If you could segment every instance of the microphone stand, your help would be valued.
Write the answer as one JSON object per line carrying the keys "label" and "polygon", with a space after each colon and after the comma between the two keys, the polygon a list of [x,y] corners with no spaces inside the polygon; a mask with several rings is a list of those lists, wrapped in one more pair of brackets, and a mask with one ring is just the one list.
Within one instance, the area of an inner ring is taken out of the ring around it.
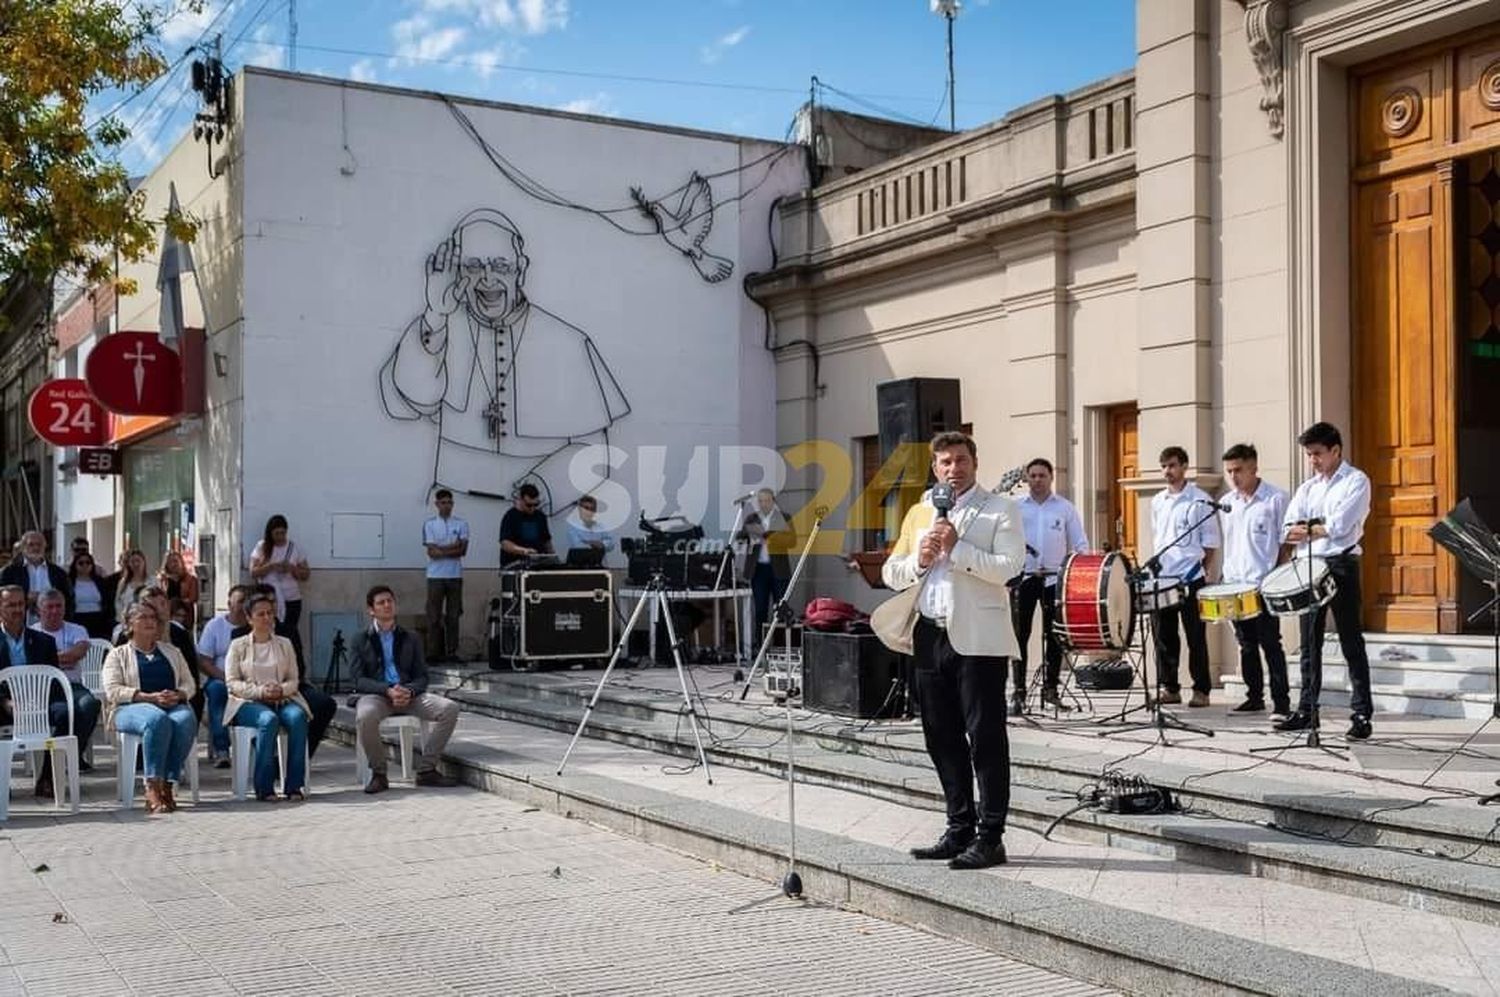
{"label": "microphone stand", "polygon": [[[731,610],[733,618],[734,648],[734,661],[737,675],[741,664],[744,647],[741,619],[742,615],[739,594],[739,560],[736,554],[735,546],[745,519],[747,498],[742,497],[736,500],[736,517],[730,533],[730,537],[717,572],[714,587],[715,594],[719,591],[723,583],[726,563],[730,573]],[[720,635],[715,633],[715,640],[720,639]]]}
{"label": "microphone stand", "polygon": [[[1159,610],[1143,614],[1145,626],[1151,632],[1149,641],[1155,655],[1156,667],[1155,694],[1147,704],[1152,716],[1151,721],[1128,725],[1109,731],[1101,732],[1100,737],[1142,729],[1154,728],[1159,744],[1170,746],[1166,733],[1169,728],[1210,737],[1214,737],[1214,731],[1206,727],[1186,722],[1164,709],[1161,703],[1162,686],[1162,649],[1160,635]],[[1217,502],[1211,502],[1207,512],[1140,566],[1131,580],[1132,604],[1136,601],[1138,584],[1148,578],[1154,578],[1161,567],[1161,555],[1182,543],[1220,510]]]}
{"label": "microphone stand", "polygon": [[770,647],[775,638],[778,626],[789,627],[794,617],[788,601],[794,593],[810,552],[820,531],[822,522],[829,509],[821,506],[815,509],[815,518],[803,548],[782,596],[772,608],[770,615],[771,624],[763,638],[740,693],[739,700],[745,699],[754,681],[755,675],[766,658]]}

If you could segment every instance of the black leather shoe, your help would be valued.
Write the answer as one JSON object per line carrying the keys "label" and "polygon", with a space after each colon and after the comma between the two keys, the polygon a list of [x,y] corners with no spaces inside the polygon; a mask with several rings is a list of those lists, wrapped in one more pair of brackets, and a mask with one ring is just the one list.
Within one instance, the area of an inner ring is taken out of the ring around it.
{"label": "black leather shoe", "polygon": [[1232,712],[1241,713],[1256,713],[1265,711],[1264,700],[1248,699],[1233,709]]}
{"label": "black leather shoe", "polygon": [[909,849],[912,857],[921,860],[946,860],[953,859],[963,853],[974,839],[974,832],[948,829],[934,845]]}
{"label": "black leather shoe", "polygon": [[377,772],[373,772],[364,789],[365,794],[376,794],[389,790],[389,784],[387,776],[383,773]]}
{"label": "black leather shoe", "polygon": [[435,769],[425,771],[418,771],[415,780],[416,785],[420,787],[434,787],[449,788],[459,785],[458,780]]}
{"label": "black leather shoe", "polygon": [[1299,710],[1292,713],[1285,719],[1273,725],[1274,730],[1288,732],[1305,730],[1312,726],[1311,716],[1306,712]]}
{"label": "black leather shoe", "polygon": [[1062,702],[1058,689],[1054,688],[1044,688],[1041,694],[1041,701],[1044,706],[1053,708],[1060,712],[1070,712],[1072,708]]}
{"label": "black leather shoe", "polygon": [[1351,718],[1351,724],[1346,735],[1349,740],[1366,740],[1372,735],[1372,725],[1370,719],[1362,714],[1354,714]]}
{"label": "black leather shoe", "polygon": [[1024,715],[1025,704],[1025,700],[1024,696],[1015,696],[1010,700],[1010,704],[1008,710],[1009,715],[1013,717],[1018,717]]}
{"label": "black leather shoe", "polygon": [[1002,840],[998,838],[990,839],[976,837],[966,850],[951,859],[948,863],[949,868],[957,870],[970,870],[1005,864],[1007,860],[1006,852]]}

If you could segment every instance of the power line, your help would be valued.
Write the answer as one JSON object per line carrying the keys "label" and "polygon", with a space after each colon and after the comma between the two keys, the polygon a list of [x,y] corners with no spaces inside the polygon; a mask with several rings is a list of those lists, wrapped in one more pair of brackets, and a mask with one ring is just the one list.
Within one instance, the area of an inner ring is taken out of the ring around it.
{"label": "power line", "polygon": [[[214,28],[222,17],[234,7],[236,0],[227,0],[224,4],[191,44],[157,76],[124,98],[112,108],[86,127],[85,131],[92,131],[100,124],[142,95],[156,83],[173,73],[197,48]],[[157,95],[145,111],[138,115],[136,121],[141,121],[160,97],[161,90],[158,90]],[[180,5],[167,20],[181,13],[183,9]]]}

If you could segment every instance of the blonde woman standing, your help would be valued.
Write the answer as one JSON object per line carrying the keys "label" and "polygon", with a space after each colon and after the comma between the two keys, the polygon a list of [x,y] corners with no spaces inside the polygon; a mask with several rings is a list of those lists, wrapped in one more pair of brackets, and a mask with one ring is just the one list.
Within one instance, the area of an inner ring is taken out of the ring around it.
{"label": "blonde woman standing", "polygon": [[181,653],[172,644],[158,640],[164,625],[152,605],[139,602],[127,609],[125,620],[126,642],[108,652],[102,668],[106,729],[141,736],[147,813],[171,812],[178,808],[172,791],[196,738],[197,718],[189,703],[196,691],[196,683]]}
{"label": "blonde woman standing", "polygon": [[246,610],[252,632],[231,640],[224,665],[229,696],[224,724],[251,728],[257,733],[253,775],[257,800],[276,802],[275,784],[277,776],[276,748],[279,733],[285,732],[288,738],[286,779],[283,790],[288,801],[305,799],[305,768],[308,722],[311,712],[300,693],[295,652],[289,639],[276,635],[276,600],[264,594],[250,597]]}

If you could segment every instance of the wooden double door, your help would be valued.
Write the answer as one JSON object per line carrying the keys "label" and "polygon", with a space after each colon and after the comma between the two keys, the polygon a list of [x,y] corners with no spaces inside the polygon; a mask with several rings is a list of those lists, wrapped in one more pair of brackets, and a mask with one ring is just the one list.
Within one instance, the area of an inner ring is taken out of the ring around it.
{"label": "wooden double door", "polygon": [[1495,36],[1431,46],[1354,71],[1355,162],[1353,171],[1351,385],[1354,419],[1348,456],[1371,477],[1374,492],[1364,540],[1366,626],[1373,630],[1417,633],[1456,632],[1461,626],[1464,600],[1457,562],[1436,547],[1426,531],[1464,495],[1500,497],[1493,478],[1500,474],[1500,451],[1489,449],[1500,427],[1500,406],[1489,401],[1500,385],[1500,179],[1493,150],[1500,146],[1500,38]]}

